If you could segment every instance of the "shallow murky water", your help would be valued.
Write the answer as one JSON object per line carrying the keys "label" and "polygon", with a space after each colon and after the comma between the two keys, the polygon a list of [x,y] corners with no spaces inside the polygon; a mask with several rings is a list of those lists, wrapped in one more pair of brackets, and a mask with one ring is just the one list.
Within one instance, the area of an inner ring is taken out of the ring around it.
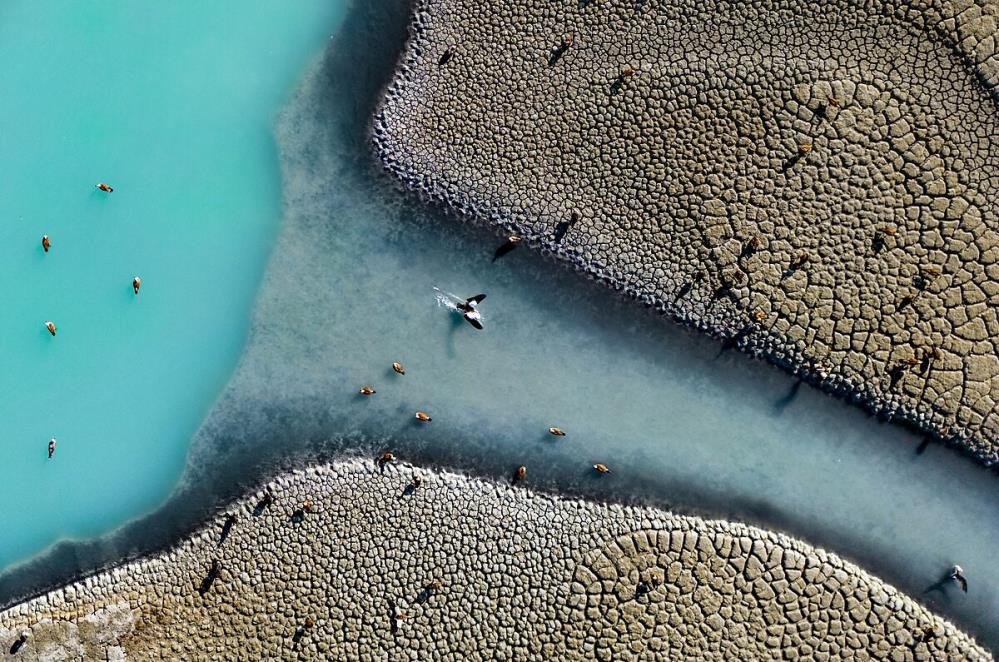
{"label": "shallow murky water", "polygon": [[[342,32],[285,111],[278,128],[285,197],[285,222],[255,310],[248,346],[235,375],[192,445],[185,482],[166,508],[97,545],[66,546],[0,583],[7,594],[40,585],[44,568],[75,569],[163,542],[204,515],[208,507],[276,468],[357,448],[368,454],[390,446],[400,458],[430,461],[476,473],[508,477],[517,465],[527,464],[530,483],[554,490],[655,503],[778,527],[853,559],[947,614],[994,646],[999,642],[999,573],[992,562],[999,540],[999,479],[949,450],[932,446],[917,454],[920,439],[797,383],[778,371],[721,348],[717,342],[682,330],[522,247],[493,264],[491,255],[502,239],[402,200],[372,165],[364,135],[373,100],[394,61],[394,52],[373,52],[372,44],[393,44],[404,35],[406,12],[402,2],[352,9]],[[485,331],[477,331],[437,301],[435,287],[464,296],[484,292]],[[953,562],[964,566],[972,588],[966,596],[947,584],[931,588]],[[590,467],[605,462],[614,472],[598,478]],[[413,417],[416,410],[429,412],[433,422],[421,423]],[[546,433],[553,424],[568,432],[560,439]],[[404,377],[391,370],[393,360],[406,365]],[[357,394],[365,384],[378,390],[371,397]]]}
{"label": "shallow murky water", "polygon": [[[400,457],[415,457],[506,478],[518,464],[527,464],[531,482],[551,489],[659,503],[781,527],[859,561],[918,595],[935,583],[952,563],[960,563],[975,580],[968,596],[945,587],[922,596],[962,621],[996,633],[999,579],[990,563],[999,540],[999,480],[945,448],[933,446],[918,454],[919,438],[802,385],[780,372],[670,324],[522,247],[493,263],[493,251],[502,238],[400,201],[385,181],[370,169],[363,137],[366,118],[355,101],[365,88],[366,72],[349,70],[334,52],[289,107],[279,127],[285,187],[286,223],[258,304],[251,343],[191,462],[209,466],[221,447],[230,448],[229,463],[248,453],[274,460],[304,445],[392,447]],[[484,291],[485,330],[479,332],[437,303],[435,287],[467,297]],[[597,479],[591,464],[608,463],[614,473]],[[430,412],[434,421],[424,425],[413,419],[415,410]],[[554,424],[569,433],[560,439],[546,433]],[[406,364],[405,377],[391,371],[393,360]],[[356,393],[365,384],[378,390],[372,397]]]}

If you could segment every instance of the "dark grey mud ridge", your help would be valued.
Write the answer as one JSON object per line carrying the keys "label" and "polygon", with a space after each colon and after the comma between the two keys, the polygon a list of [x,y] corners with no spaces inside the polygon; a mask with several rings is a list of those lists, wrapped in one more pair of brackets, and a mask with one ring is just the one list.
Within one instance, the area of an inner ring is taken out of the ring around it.
{"label": "dark grey mud ridge", "polygon": [[998,3],[991,0],[705,2],[701,0],[584,0],[540,1],[420,0],[407,50],[373,124],[373,140],[384,166],[421,194],[513,233],[648,304],[800,375],[826,389],[962,448],[989,466],[999,461],[999,246],[997,242],[999,187],[999,58],[996,53]]}

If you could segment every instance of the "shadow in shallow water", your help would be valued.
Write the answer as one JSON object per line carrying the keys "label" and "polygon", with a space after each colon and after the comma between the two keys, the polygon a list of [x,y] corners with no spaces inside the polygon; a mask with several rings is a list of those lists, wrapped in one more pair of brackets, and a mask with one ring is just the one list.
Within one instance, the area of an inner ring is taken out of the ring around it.
{"label": "shadow in shallow water", "polygon": [[787,393],[775,402],[774,407],[776,412],[782,414],[796,399],[803,383],[803,380],[798,379],[792,384]]}
{"label": "shadow in shallow water", "polygon": [[[966,626],[991,646],[999,640],[999,572],[990,560],[999,541],[999,480],[949,450],[916,462],[910,433],[879,422],[735,351],[718,355],[718,343],[674,326],[526,249],[490,262],[497,237],[488,230],[456,222],[397,194],[371,161],[366,128],[382,84],[390,77],[398,52],[373,50],[370,44],[403,44],[408,16],[406,2],[357,3],[336,39],[288,106],[278,126],[285,199],[285,221],[258,300],[246,352],[228,387],[193,441],[183,482],[162,509],[100,540],[60,544],[45,555],[0,577],[0,598],[9,601],[118,560],[163,547],[275,471],[357,450],[370,456],[391,447],[401,459],[450,467],[507,480],[519,464],[529,466],[527,484],[543,489],[627,502],[651,503],[779,528],[851,558]],[[486,330],[477,332],[434,301],[433,286],[466,295],[485,291]],[[922,590],[956,561],[967,569],[977,591],[956,597]],[[434,421],[420,425],[413,417],[416,410],[429,411]],[[610,464],[613,473],[596,478],[594,462]],[[545,437],[551,425],[567,430],[566,438]],[[406,364],[406,376],[390,371],[393,360]],[[375,386],[376,395],[357,397],[361,385]]]}

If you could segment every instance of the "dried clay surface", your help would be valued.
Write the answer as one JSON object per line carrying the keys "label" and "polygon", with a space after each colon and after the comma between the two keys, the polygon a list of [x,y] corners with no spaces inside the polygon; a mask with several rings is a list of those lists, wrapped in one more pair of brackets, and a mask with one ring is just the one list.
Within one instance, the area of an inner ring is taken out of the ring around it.
{"label": "dried clay surface", "polygon": [[410,43],[373,125],[373,140],[384,166],[421,194],[506,229],[689,324],[709,330],[878,412],[914,424],[934,436],[957,443],[989,465],[999,459],[999,357],[997,209],[999,198],[999,58],[996,54],[998,3],[994,0],[920,0],[724,2],[713,0],[419,0]]}
{"label": "dried clay surface", "polygon": [[349,461],[283,475],[168,552],[113,569],[0,613],[0,658],[5,660],[218,659],[387,660],[562,659],[806,659],[975,660],[991,659],[967,635],[884,583],[838,557],[785,536],[738,524],[675,515],[664,511],[567,500],[531,492],[521,484],[513,486],[392,464]]}

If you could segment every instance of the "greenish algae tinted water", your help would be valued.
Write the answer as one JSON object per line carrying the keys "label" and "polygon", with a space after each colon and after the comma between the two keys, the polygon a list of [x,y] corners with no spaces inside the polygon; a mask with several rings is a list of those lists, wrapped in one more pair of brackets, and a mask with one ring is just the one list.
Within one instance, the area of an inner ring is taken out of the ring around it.
{"label": "greenish algae tinted water", "polygon": [[[182,468],[189,439],[227,379],[241,351],[253,298],[280,218],[280,180],[273,137],[273,120],[308,60],[320,52],[339,19],[343,3],[318,0],[231,2],[41,2],[6,0],[0,7],[0,252],[0,523],[0,568],[36,552],[60,538],[95,535],[156,506],[173,487]],[[46,447],[53,434],[59,440],[55,458],[48,461]],[[144,279],[140,296],[134,297],[130,282],[136,273]],[[50,319],[58,325],[58,337],[51,338],[42,323]],[[52,252],[42,253],[41,234],[51,236]],[[99,180],[115,188],[110,196],[94,189]]]}

